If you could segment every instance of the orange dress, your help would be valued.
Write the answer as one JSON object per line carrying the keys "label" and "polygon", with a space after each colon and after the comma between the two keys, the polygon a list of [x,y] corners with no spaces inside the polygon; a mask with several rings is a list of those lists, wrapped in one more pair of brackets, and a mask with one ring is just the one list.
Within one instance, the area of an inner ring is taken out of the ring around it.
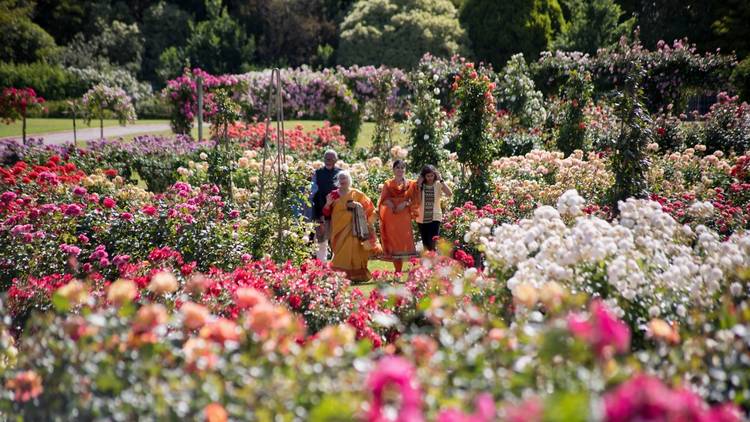
{"label": "orange dress", "polygon": [[416,183],[408,180],[401,184],[397,183],[394,178],[384,184],[379,202],[379,209],[380,225],[383,254],[380,259],[387,261],[406,261],[417,255],[412,231],[410,206],[398,212],[393,211],[385,205],[385,200],[390,200],[395,207],[412,198]]}
{"label": "orange dress", "polygon": [[334,253],[331,265],[332,269],[345,272],[351,281],[366,281],[370,279],[371,275],[368,269],[368,262],[370,255],[376,252],[372,246],[372,241],[363,241],[353,236],[353,215],[346,205],[349,200],[358,202],[362,205],[370,227],[371,239],[376,239],[372,225],[375,218],[375,207],[369,198],[359,190],[351,189],[347,194],[337,199],[329,209],[324,208],[324,214],[330,214],[332,227],[331,234],[331,245]]}

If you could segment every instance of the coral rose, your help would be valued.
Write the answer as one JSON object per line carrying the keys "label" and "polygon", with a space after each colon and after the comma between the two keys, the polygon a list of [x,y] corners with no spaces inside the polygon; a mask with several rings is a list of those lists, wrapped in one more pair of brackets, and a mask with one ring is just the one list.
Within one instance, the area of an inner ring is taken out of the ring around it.
{"label": "coral rose", "polygon": [[109,286],[107,295],[107,299],[116,306],[122,306],[123,304],[131,302],[137,296],[137,286],[132,280],[119,279]]}
{"label": "coral rose", "polygon": [[210,312],[205,306],[191,302],[187,302],[182,306],[180,310],[183,316],[183,325],[190,330],[194,330],[202,328],[207,322],[210,316]]}
{"label": "coral rose", "polygon": [[204,412],[207,422],[226,422],[228,419],[228,413],[221,404],[217,403],[211,403],[205,407]]}
{"label": "coral rose", "polygon": [[5,387],[13,393],[14,400],[20,402],[26,402],[39,396],[43,392],[42,381],[41,377],[35,371],[24,371],[19,373],[13,378],[6,381]]}
{"label": "coral rose", "polygon": [[150,284],[148,285],[148,289],[157,295],[161,295],[171,293],[177,290],[179,285],[177,280],[174,275],[170,272],[166,271],[162,271],[152,276]]}

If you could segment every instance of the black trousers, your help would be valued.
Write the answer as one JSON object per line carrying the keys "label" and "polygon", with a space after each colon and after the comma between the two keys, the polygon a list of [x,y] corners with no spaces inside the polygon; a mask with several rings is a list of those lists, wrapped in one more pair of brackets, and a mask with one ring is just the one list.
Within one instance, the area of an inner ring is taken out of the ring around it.
{"label": "black trousers", "polygon": [[441,221],[434,221],[429,223],[418,223],[419,230],[423,245],[425,250],[434,251],[435,249],[435,242],[434,238],[440,236],[440,229]]}

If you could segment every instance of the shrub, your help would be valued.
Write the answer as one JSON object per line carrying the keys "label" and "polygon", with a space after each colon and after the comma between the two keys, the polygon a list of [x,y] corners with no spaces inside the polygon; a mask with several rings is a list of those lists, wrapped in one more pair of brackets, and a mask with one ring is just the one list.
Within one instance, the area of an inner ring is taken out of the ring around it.
{"label": "shrub", "polygon": [[733,71],[731,77],[732,84],[734,85],[741,100],[746,101],[750,101],[750,56],[742,60]]}
{"label": "shrub", "polygon": [[351,11],[341,24],[341,39],[338,51],[338,62],[344,65],[382,65],[409,68],[415,67],[423,54],[428,52],[438,56],[447,57],[458,52],[462,43],[463,31],[456,17],[456,9],[449,0],[375,0],[355,3]]}
{"label": "shrub", "polygon": [[18,88],[31,87],[41,96],[49,100],[58,100],[81,97],[88,87],[87,82],[74,72],[61,67],[42,62],[37,62],[26,64],[3,63],[0,66],[0,87],[13,87]]}
{"label": "shrub", "polygon": [[653,124],[648,112],[642,104],[642,92],[640,83],[645,73],[636,62],[627,75],[625,91],[618,94],[616,110],[618,116],[622,122],[623,130],[619,135],[614,146],[614,152],[610,159],[615,181],[611,193],[611,201],[612,209],[617,213],[619,209],[617,204],[631,198],[644,199],[647,195],[646,173],[648,168],[648,162],[645,156],[645,148],[651,142],[653,137],[652,128]]}
{"label": "shrub", "polygon": [[467,33],[471,43],[471,47],[478,59],[491,64],[497,69],[502,68],[510,57],[520,51],[524,56],[535,60],[540,52],[548,49],[555,35],[563,29],[565,24],[561,9],[557,0],[466,0],[460,12],[461,23],[467,28]]}
{"label": "shrub", "polygon": [[530,76],[529,69],[523,55],[519,53],[513,56],[498,76],[497,93],[499,108],[509,111],[512,117],[517,118],[520,124],[526,127],[538,126],[545,118],[544,102],[542,93],[536,90],[534,83]]}
{"label": "shrub", "polygon": [[718,102],[711,106],[710,112],[704,116],[705,124],[703,133],[705,137],[704,143],[709,151],[722,151],[726,153],[733,152],[741,154],[750,149],[750,106],[746,103],[740,103],[737,96],[732,97],[722,91],[717,98]]}
{"label": "shrub", "polygon": [[479,207],[485,205],[489,200],[491,192],[490,186],[489,165],[492,159],[493,141],[490,136],[490,126],[495,115],[495,101],[492,93],[495,87],[482,68],[477,70],[472,63],[465,63],[453,86],[459,103],[456,124],[458,135],[456,139],[456,151],[460,162],[468,167],[470,173],[469,177],[462,180],[462,186],[455,198],[458,204],[473,200]]}
{"label": "shrub", "polygon": [[558,134],[557,145],[560,150],[567,156],[573,153],[575,149],[585,150],[586,125],[584,113],[584,109],[590,101],[592,94],[591,77],[588,71],[582,74],[573,70],[570,74],[568,82],[561,92],[561,96],[564,102],[564,106],[562,121]]}
{"label": "shrub", "polygon": [[448,134],[445,116],[440,107],[440,101],[435,97],[442,92],[436,85],[436,80],[440,76],[431,72],[427,73],[420,71],[412,75],[412,88],[413,92],[410,117],[408,123],[411,150],[409,156],[409,164],[411,172],[418,173],[426,165],[433,165],[439,168],[441,163],[445,158],[443,145],[448,141]]}
{"label": "shrub", "polygon": [[631,18],[621,23],[621,18],[624,13],[620,6],[613,0],[571,0],[567,3],[571,11],[570,25],[555,39],[553,44],[556,49],[572,51],[580,51],[585,53],[594,54],[600,48],[609,46],[617,42],[623,36],[631,33],[635,22],[635,18]]}

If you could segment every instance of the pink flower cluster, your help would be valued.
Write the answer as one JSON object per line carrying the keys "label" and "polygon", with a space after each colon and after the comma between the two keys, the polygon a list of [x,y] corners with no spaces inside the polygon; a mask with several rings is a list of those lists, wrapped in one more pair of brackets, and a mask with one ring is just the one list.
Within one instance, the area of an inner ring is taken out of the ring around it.
{"label": "pink flower cluster", "polygon": [[609,422],[650,421],[685,421],[708,422],[738,422],[742,420],[740,411],[734,404],[725,404],[709,408],[705,402],[696,394],[686,389],[670,389],[656,378],[641,374],[634,377],[622,384],[618,388],[604,396],[605,420]]}
{"label": "pink flower cluster", "polygon": [[617,319],[601,300],[594,300],[590,306],[590,311],[588,316],[577,314],[571,314],[568,318],[568,328],[574,336],[587,342],[592,348],[597,356],[601,358],[610,358],[615,352],[623,353],[628,351],[630,344],[630,331],[627,324]]}

